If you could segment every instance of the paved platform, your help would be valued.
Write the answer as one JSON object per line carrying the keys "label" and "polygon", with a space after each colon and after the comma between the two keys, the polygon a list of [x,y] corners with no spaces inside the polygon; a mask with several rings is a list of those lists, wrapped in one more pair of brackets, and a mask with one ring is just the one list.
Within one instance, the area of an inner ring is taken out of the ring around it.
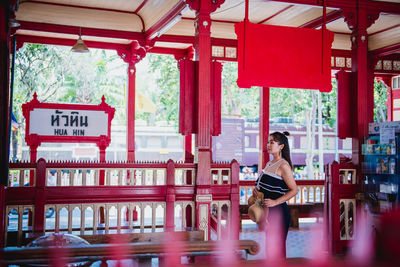
{"label": "paved platform", "polygon": [[[308,219],[300,219],[300,227],[297,229],[290,228],[288,234],[286,245],[286,250],[287,258],[308,258],[309,256],[310,243],[309,243],[313,227],[316,226],[316,220],[312,218]],[[242,231],[240,234],[240,239],[247,239],[256,241],[260,244],[261,250],[257,255],[253,256],[249,255],[248,258],[250,260],[254,260],[263,259],[266,257],[265,252],[265,236],[263,232],[258,231],[257,226],[255,223],[245,220],[242,225]]]}

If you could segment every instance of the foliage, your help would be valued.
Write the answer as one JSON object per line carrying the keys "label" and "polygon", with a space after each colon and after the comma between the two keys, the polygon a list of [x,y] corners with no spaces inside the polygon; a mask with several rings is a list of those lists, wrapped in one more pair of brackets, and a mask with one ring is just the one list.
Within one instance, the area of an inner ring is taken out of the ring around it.
{"label": "foliage", "polygon": [[160,55],[156,54],[150,54],[148,57],[150,70],[155,74],[155,79],[159,89],[148,92],[152,101],[156,104],[157,108],[156,116],[155,117],[157,121],[167,121],[168,123],[172,123],[176,126],[178,125],[179,115],[179,71],[177,63],[173,56]]}
{"label": "foliage", "polygon": [[32,44],[26,43],[16,54],[14,97],[13,111],[19,122],[23,122],[21,105],[31,100],[34,92],[37,92],[39,101],[44,102],[62,102],[71,103],[94,104],[100,103],[103,93],[106,98],[106,102],[117,109],[114,121],[118,121],[120,125],[125,123],[124,100],[124,86],[126,82],[126,72],[121,70],[125,69],[125,63],[117,56],[115,52],[110,53],[103,50],[91,49],[89,54],[75,54],[70,52],[70,48],[57,46]]}
{"label": "foliage", "polygon": [[236,62],[224,62],[223,66],[222,77],[222,114],[229,115],[240,115],[249,118],[257,118],[259,113],[259,97],[260,93],[258,87],[246,88],[239,88],[236,83],[238,70]]}
{"label": "foliage", "polygon": [[387,100],[387,88],[382,81],[378,83],[375,79],[374,86],[374,121],[377,122],[386,121],[387,117],[387,108],[386,104]]}

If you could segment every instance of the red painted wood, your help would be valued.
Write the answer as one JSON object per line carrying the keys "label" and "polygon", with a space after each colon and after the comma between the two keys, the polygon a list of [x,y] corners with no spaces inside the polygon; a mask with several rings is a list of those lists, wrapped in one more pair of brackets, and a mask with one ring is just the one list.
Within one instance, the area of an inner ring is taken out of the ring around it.
{"label": "red painted wood", "polygon": [[400,51],[400,44],[395,44],[393,45],[392,45],[377,49],[372,51],[372,53],[374,56],[375,57],[382,57],[388,55],[390,55],[396,53]]}
{"label": "red painted wood", "polygon": [[196,126],[197,119],[195,116],[195,111],[197,110],[196,85],[197,80],[195,75],[196,71],[196,63],[186,57],[178,61],[180,73],[180,92],[179,115],[179,133],[186,136],[196,132],[197,130],[197,124]]}
{"label": "red painted wood", "polygon": [[400,24],[395,24],[397,25],[394,25],[390,27],[374,32],[369,34],[369,36],[371,36],[387,31],[394,29],[398,27],[400,27]]}
{"label": "red painted wood", "polygon": [[175,201],[175,191],[174,187],[175,183],[175,168],[174,164],[172,160],[169,160],[167,164],[167,182],[166,203],[166,215],[165,222],[166,230],[169,231],[174,231],[174,215],[175,207],[174,205]]}
{"label": "red painted wood", "polygon": [[[187,163],[193,163],[194,161],[194,156],[192,150],[192,136],[190,133],[189,135],[185,135],[184,138],[183,143],[184,141],[184,156],[183,154],[184,162]],[[191,184],[192,171],[188,171],[187,176],[187,181],[185,181],[189,184]]]}
{"label": "red painted wood", "polygon": [[344,139],[350,137],[355,137],[355,133],[356,113],[355,97],[355,93],[353,88],[355,87],[354,78],[355,77],[352,73],[341,70],[336,74],[338,91],[338,101],[337,110],[338,114],[337,118],[338,136],[339,138]]}
{"label": "red painted wood", "polygon": [[35,209],[34,228],[34,232],[40,233],[44,232],[44,222],[43,218],[45,218],[45,207],[46,199],[47,195],[45,194],[46,178],[46,164],[45,160],[41,158],[37,163],[35,197],[34,204]]}
{"label": "red painted wood", "polygon": [[231,192],[230,196],[231,206],[231,216],[230,220],[231,222],[229,226],[230,226],[230,238],[234,240],[239,238],[240,227],[240,223],[239,218],[240,220],[239,211],[240,198],[239,177],[239,167],[240,169],[239,163],[235,160],[233,160],[231,164]]}
{"label": "red painted wood", "polygon": [[[68,46],[72,47],[76,42],[76,40],[74,39],[69,39],[57,38],[37,36],[29,35],[25,35],[17,34],[17,43],[19,47],[22,47],[23,43],[27,42],[28,43],[35,43],[42,44],[57,45]],[[124,50],[128,50],[130,47],[130,45],[114,43],[110,43],[94,41],[90,41],[84,40],[85,43],[87,47],[92,48],[103,49]]]}
{"label": "red painted wood", "polygon": [[158,21],[147,30],[146,31],[146,38],[150,40],[150,39],[155,38],[151,36],[157,32],[161,30],[170,22],[182,12],[186,6],[186,1],[184,0],[179,0],[179,2],[170,10]]}
{"label": "red painted wood", "polygon": [[269,87],[261,87],[260,90],[260,95],[259,100],[260,98],[259,109],[260,110],[259,129],[259,170],[263,169],[269,160],[269,154],[267,150],[267,146],[269,135],[269,111],[270,95],[270,91]]}
{"label": "red painted wood", "polygon": [[[8,169],[7,166],[9,159],[8,155],[9,153],[9,130],[8,122],[9,114],[9,76],[10,52],[11,48],[10,41],[7,24],[8,22],[7,18],[9,13],[8,7],[5,3],[0,5],[0,74],[0,184],[7,186]],[[0,211],[2,211],[2,207],[0,207]]]}
{"label": "red painted wood", "polygon": [[211,131],[213,136],[217,136],[222,133],[221,132],[221,85],[222,69],[222,65],[221,63],[217,61],[213,61],[211,67],[212,65],[212,69],[211,86],[212,94],[211,96],[213,112],[212,117],[213,115],[213,121],[211,125]]}
{"label": "red painted wood", "polygon": [[[329,199],[325,203],[329,204],[328,213],[327,215],[329,244],[330,250],[333,254],[342,254],[345,252],[345,248],[349,246],[350,242],[347,240],[340,240],[340,199],[355,199],[355,195],[359,189],[357,184],[339,184],[339,169],[356,169],[359,174],[359,169],[355,165],[351,164],[339,164],[335,162],[329,166],[330,172],[329,170],[328,180],[329,188],[327,194]],[[357,181],[360,179],[357,176]],[[354,211],[356,212],[356,208]]]}
{"label": "red painted wood", "polygon": [[[327,30],[319,30],[268,25],[255,24],[245,21],[235,24],[235,31],[238,36],[238,78],[237,83],[239,87],[248,88],[252,86],[262,86],[294,88],[311,89],[316,89],[322,92],[330,92],[332,88],[331,79],[331,47],[333,40],[333,33]],[[293,71],[293,65],[303,66]],[[293,43],[296,43],[296,48],[293,48]]]}
{"label": "red painted wood", "polygon": [[352,42],[352,71],[355,75],[354,80],[356,85],[355,96],[356,111],[357,116],[355,122],[355,126],[354,130],[356,138],[353,138],[352,147],[353,145],[353,153],[352,160],[354,164],[359,164],[361,161],[361,144],[363,140],[368,134],[368,124],[373,121],[373,98],[373,62],[372,57],[368,59],[368,45],[367,30],[375,21],[379,17],[379,13],[375,9],[372,13],[360,8],[357,13],[351,10],[343,10],[345,20],[348,24],[349,28],[353,29],[351,38]]}
{"label": "red painted wood", "polygon": [[5,212],[6,198],[6,191],[5,193],[6,187],[7,186],[0,184],[0,248],[3,248],[4,246],[5,227],[5,220],[6,216]]}
{"label": "red painted wood", "polygon": [[[373,11],[379,10],[382,12],[392,14],[400,14],[400,4],[391,2],[379,2],[367,0],[354,1],[344,0],[326,0],[326,4],[327,8],[348,8],[354,11],[357,9],[357,4],[361,8],[366,10]],[[296,4],[300,4],[316,6],[320,7],[323,1],[317,0],[262,0],[265,1],[273,1],[291,3]]]}
{"label": "red painted wood", "polygon": [[115,38],[127,40],[136,40],[143,44],[145,43],[145,36],[143,33],[115,30],[92,28],[71,26],[54,24],[44,23],[31,22],[27,21],[19,21],[20,25],[19,29],[43,32],[50,32],[55,33],[70,34],[79,35],[79,30],[80,28],[84,40],[84,36],[92,36],[110,38]]}
{"label": "red painted wood", "polygon": [[[312,28],[314,29],[322,26],[324,18],[321,16],[300,26],[300,27],[305,28]],[[326,19],[325,23],[329,23],[337,20],[343,17],[341,10],[334,10],[326,15]]]}
{"label": "red painted wood", "polygon": [[293,7],[295,5],[290,5],[284,8],[272,15],[258,22],[258,24],[262,24],[273,18],[287,10]]}
{"label": "red painted wood", "polygon": [[136,70],[135,63],[129,63],[127,72],[128,76],[128,81],[127,104],[127,112],[126,116],[127,124],[127,136],[126,134],[127,142],[127,161],[135,161],[135,93],[136,89],[135,88]]}

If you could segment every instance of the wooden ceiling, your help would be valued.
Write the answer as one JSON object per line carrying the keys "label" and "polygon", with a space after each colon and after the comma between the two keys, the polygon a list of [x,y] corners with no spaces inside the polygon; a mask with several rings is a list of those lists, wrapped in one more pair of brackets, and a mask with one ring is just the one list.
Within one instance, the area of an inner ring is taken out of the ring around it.
{"label": "wooden ceiling", "polygon": [[[28,42],[30,38],[36,42],[42,39],[44,43],[49,40],[75,40],[81,27],[83,41],[92,41],[101,47],[100,43],[109,43],[125,45],[136,39],[143,41],[153,39],[155,40],[154,48],[168,48],[185,49],[192,45],[194,34],[194,24],[195,12],[187,8],[184,0],[45,0],[20,0],[16,14],[16,19],[22,23],[15,33]],[[249,18],[251,22],[263,24],[318,28],[322,21],[322,0],[250,0],[249,13]],[[369,0],[359,0],[359,3],[381,12],[379,17],[376,21],[368,30],[369,49],[375,51],[388,50],[392,53],[396,53],[400,48],[400,0],[373,1]],[[234,30],[234,23],[244,20],[245,0],[226,0],[211,16],[212,20],[211,35],[218,43],[234,44],[236,37]],[[357,0],[326,0],[328,21],[327,28],[335,33],[333,49],[344,50],[351,50],[350,31],[339,7],[344,6],[355,6]],[[164,33],[168,22],[181,15],[175,24]]]}

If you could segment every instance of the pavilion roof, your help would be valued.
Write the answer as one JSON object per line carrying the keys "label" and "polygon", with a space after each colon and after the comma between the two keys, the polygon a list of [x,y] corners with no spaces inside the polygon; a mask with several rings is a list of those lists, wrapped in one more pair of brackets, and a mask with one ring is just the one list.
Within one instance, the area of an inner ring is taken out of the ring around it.
{"label": "pavilion roof", "polygon": [[[154,52],[164,52],[189,48],[193,44],[195,31],[194,26],[195,12],[186,7],[186,1],[182,0],[67,0],[31,0],[21,1],[15,18],[22,23],[16,35],[25,41],[59,44],[68,44],[76,40],[81,27],[83,40],[93,47],[113,48],[130,44],[134,39],[138,40],[142,45],[151,43]],[[250,0],[249,13],[250,22],[264,24],[316,28],[320,27],[322,23],[322,0]],[[368,30],[368,40],[369,50],[379,56],[400,52],[400,0],[359,0],[359,6],[363,6],[372,11],[380,11],[380,16]],[[245,0],[225,0],[221,7],[211,14],[212,24],[211,31],[212,45],[231,46],[236,47],[236,35],[234,31],[234,23],[244,20]],[[351,50],[350,30],[343,16],[343,9],[356,9],[357,0],[327,0],[327,28],[335,33],[332,49],[347,51]],[[170,29],[168,24],[174,24]],[[219,53],[216,49],[212,53]]]}

